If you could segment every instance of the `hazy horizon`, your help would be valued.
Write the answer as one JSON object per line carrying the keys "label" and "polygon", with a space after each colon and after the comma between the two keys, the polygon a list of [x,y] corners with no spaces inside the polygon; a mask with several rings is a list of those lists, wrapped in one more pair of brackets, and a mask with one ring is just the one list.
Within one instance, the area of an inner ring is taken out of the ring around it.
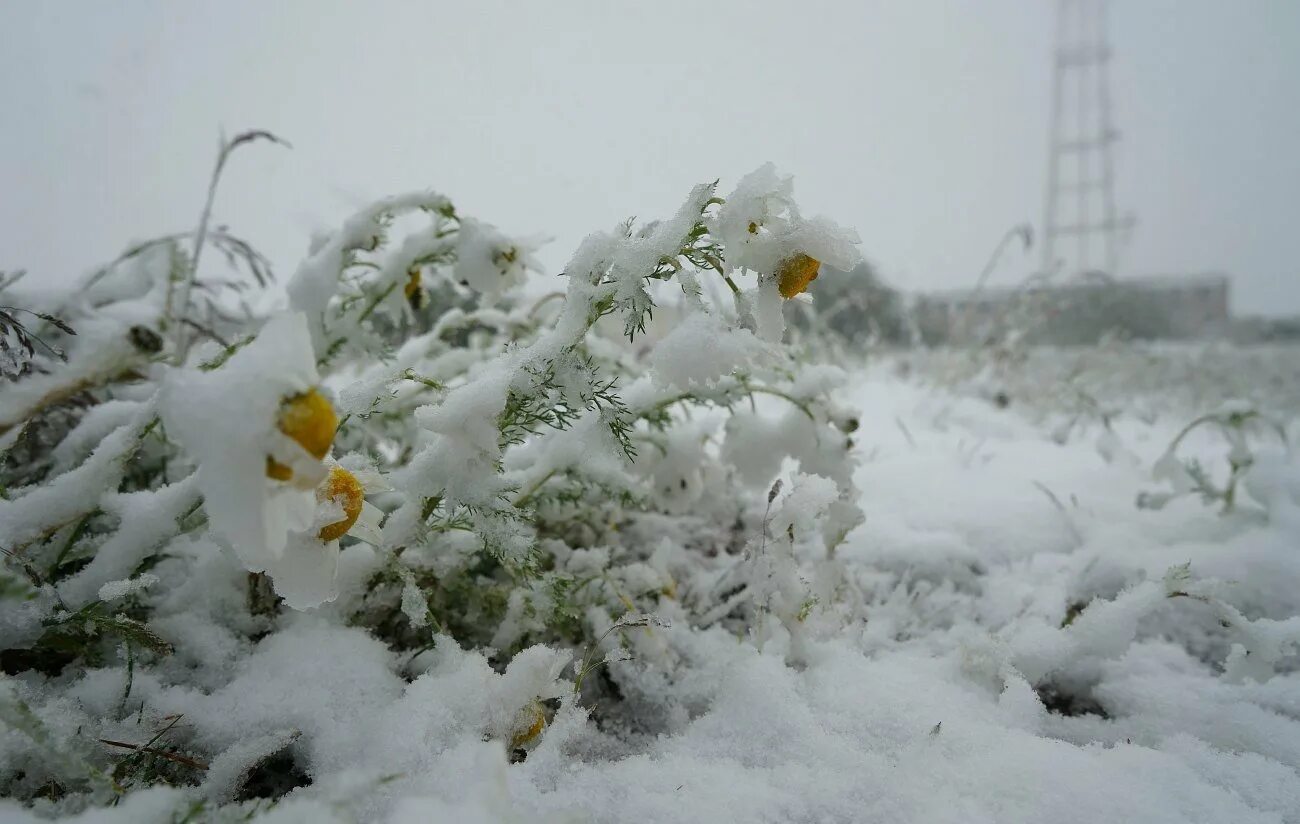
{"label": "hazy horizon", "polygon": [[[6,4],[0,14],[9,44],[0,54],[0,96],[10,117],[0,136],[0,269],[27,268],[34,280],[63,283],[117,254],[129,241],[193,226],[220,132],[266,127],[295,147],[251,146],[232,161],[214,216],[255,243],[287,277],[316,229],[334,227],[354,206],[394,191],[433,187],[507,232],[553,236],[542,257],[556,273],[585,234],[633,215],[648,219],[668,214],[696,182],[721,177],[724,194],[740,175],[768,159],[793,176],[801,203],[859,230],[866,255],[895,286],[913,291],[971,285],[995,243],[1016,223],[1040,224],[1045,183],[1053,4],[1016,0],[975,4],[932,0],[913,3],[566,5],[249,3]],[[1119,208],[1139,221],[1121,255],[1121,276],[1224,272],[1234,277],[1233,309],[1241,313],[1300,314],[1299,253],[1292,196],[1300,189],[1299,118],[1293,85],[1300,72],[1300,3],[1153,2],[1111,4]],[[1037,263],[1037,254],[1009,253],[993,282],[1016,281]]]}

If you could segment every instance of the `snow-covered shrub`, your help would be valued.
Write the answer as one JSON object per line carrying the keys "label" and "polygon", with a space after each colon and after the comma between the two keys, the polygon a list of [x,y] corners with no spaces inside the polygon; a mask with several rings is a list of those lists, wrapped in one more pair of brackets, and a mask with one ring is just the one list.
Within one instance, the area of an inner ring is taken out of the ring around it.
{"label": "snow-covered shrub", "polygon": [[[338,735],[359,747],[383,745],[380,737],[345,732],[366,701],[400,693],[398,676],[376,677],[368,661],[405,660],[392,671],[476,683],[458,720],[515,750],[533,746],[547,724],[581,724],[582,706],[604,706],[606,716],[655,718],[619,705],[653,700],[655,678],[668,678],[687,653],[667,642],[665,624],[726,627],[801,662],[807,638],[839,622],[836,548],[861,517],[852,480],[854,415],[831,399],[845,373],[799,361],[783,343],[782,302],[807,289],[821,262],[848,271],[858,262],[857,237],[825,219],[801,216],[789,181],[765,165],[720,198],[712,184],[694,187],[677,213],[644,225],[625,223],[587,237],[561,273],[562,292],[529,291],[538,240],[512,237],[433,192],[417,191],[376,201],[312,243],[275,311],[253,311],[232,283],[197,272],[206,247],[265,280],[266,263],[241,240],[207,226],[219,171],[235,147],[269,135],[250,132],[224,147],[199,230],[138,245],[64,297],[20,297],[58,321],[32,326],[46,346],[25,352],[33,366],[0,393],[0,549],[0,631],[7,679],[0,684],[0,793],[69,812],[152,784],[203,785],[185,797],[195,808],[251,796],[253,779],[303,782],[330,769]],[[674,326],[642,346],[657,303],[676,303]],[[333,727],[300,707],[331,707]]]}

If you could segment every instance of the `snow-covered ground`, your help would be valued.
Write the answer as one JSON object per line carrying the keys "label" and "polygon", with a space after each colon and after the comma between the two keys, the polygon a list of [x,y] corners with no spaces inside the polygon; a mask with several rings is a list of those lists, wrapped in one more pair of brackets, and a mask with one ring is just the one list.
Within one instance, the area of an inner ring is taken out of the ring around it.
{"label": "snow-covered ground", "polygon": [[[539,647],[516,656],[504,673],[446,640],[412,660],[346,622],[340,604],[287,615],[248,654],[199,633],[230,591],[209,583],[245,575],[229,553],[208,556],[193,586],[174,583],[154,621],[171,638],[193,631],[207,658],[173,664],[189,668],[186,687],[152,672],[135,672],[131,696],[159,716],[180,714],[196,747],[219,754],[206,769],[199,797],[230,798],[251,762],[293,746],[313,780],[266,811],[264,821],[1011,822],[1300,822],[1300,673],[1294,647],[1300,627],[1300,519],[1295,519],[1296,482],[1264,432],[1251,436],[1261,474],[1226,515],[1189,494],[1156,509],[1135,506],[1140,493],[1162,489],[1151,470],[1183,425],[1203,411],[1177,396],[1189,386],[1127,352],[1115,362],[1096,355],[1094,375],[1133,356],[1150,369],[1087,406],[1120,411],[1089,415],[1033,392],[1033,369],[954,376],[929,363],[892,357],[860,369],[842,400],[860,410],[858,486],[866,519],[838,549],[855,619],[813,639],[802,666],[789,666],[779,637],[761,649],[721,625],[696,629],[689,620],[637,630],[641,644],[673,659],[672,671],[622,664],[626,696],[657,732],[650,736],[616,714],[597,724],[567,700],[526,760],[511,764],[500,738],[521,702],[548,689],[568,657]],[[113,715],[128,673],[115,665],[60,686],[38,714],[61,732]],[[115,808],[90,810],[78,821],[175,822],[195,795],[160,786],[127,795]],[[1222,478],[1231,445],[1210,425],[1189,434],[1180,451]],[[127,721],[99,730],[103,738],[138,738]],[[31,812],[0,803],[0,820],[27,821]],[[343,570],[364,568],[361,547],[343,552]],[[1256,402],[1285,397],[1296,387],[1281,384]],[[19,746],[13,731],[0,734],[0,751]]]}

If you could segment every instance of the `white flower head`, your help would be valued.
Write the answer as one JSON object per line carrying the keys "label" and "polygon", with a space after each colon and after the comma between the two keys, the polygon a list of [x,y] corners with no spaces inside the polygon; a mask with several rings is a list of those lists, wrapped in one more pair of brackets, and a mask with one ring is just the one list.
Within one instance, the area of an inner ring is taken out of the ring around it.
{"label": "white flower head", "polygon": [[[177,369],[165,376],[158,408],[168,436],[178,442],[197,465],[196,477],[212,529],[228,541],[249,571],[262,571],[283,552],[288,531],[305,527],[314,509],[311,488],[322,473],[318,458],[278,429],[284,399],[308,394],[319,380],[305,317],[300,313],[286,313],[271,317],[254,340],[216,369]],[[297,482],[285,483],[276,462]],[[269,472],[282,479],[267,478]]]}
{"label": "white flower head", "polygon": [[747,269],[763,274],[773,274],[782,262],[801,254],[839,270],[849,270],[861,260],[858,235],[823,217],[803,218],[793,200],[793,181],[791,177],[778,175],[773,164],[767,163],[742,178],[709,223],[710,232],[724,244],[728,270]]}
{"label": "white flower head", "polygon": [[383,512],[365,500],[366,495],[386,489],[385,484],[370,479],[369,472],[356,474],[332,462],[327,477],[315,491],[315,507],[312,519],[306,527],[289,533],[282,555],[265,568],[276,591],[292,609],[304,610],[334,600],[338,594],[336,577],[340,549],[339,541],[345,534],[375,545],[380,543]]}
{"label": "white flower head", "polygon": [[457,258],[452,274],[456,281],[490,298],[495,297],[522,284],[529,270],[544,274],[544,269],[535,256],[535,252],[546,240],[539,237],[512,239],[489,224],[469,218],[461,218],[456,250]]}

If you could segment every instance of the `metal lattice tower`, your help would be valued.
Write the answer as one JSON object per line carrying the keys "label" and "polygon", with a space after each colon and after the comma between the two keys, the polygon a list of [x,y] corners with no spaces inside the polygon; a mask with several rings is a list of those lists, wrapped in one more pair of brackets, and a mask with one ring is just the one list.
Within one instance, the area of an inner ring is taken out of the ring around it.
{"label": "metal lattice tower", "polygon": [[1115,203],[1112,147],[1119,136],[1112,123],[1108,65],[1112,54],[1107,39],[1107,0],[1058,0],[1046,200],[1044,214],[1041,272],[1054,273],[1059,265],[1066,276],[1099,270],[1113,277],[1117,272],[1119,238],[1133,221],[1118,216]]}

